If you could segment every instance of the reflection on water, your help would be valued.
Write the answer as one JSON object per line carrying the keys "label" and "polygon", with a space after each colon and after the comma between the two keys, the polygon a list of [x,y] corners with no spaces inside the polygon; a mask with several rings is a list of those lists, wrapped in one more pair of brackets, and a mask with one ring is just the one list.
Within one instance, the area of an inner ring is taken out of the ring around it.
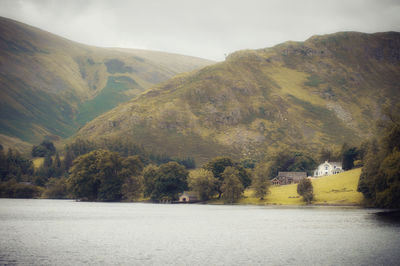
{"label": "reflection on water", "polygon": [[391,226],[397,224],[400,226],[400,210],[395,210],[393,211],[380,211],[375,213],[375,218],[376,216],[377,220],[388,223]]}
{"label": "reflection on water", "polygon": [[174,205],[119,203],[96,203],[55,200],[30,200],[0,199],[0,264],[59,265],[75,265],[79,264],[106,265],[243,265],[395,265],[399,262],[400,232],[400,224],[377,215],[378,210],[349,208],[318,207],[304,208],[245,206]]}

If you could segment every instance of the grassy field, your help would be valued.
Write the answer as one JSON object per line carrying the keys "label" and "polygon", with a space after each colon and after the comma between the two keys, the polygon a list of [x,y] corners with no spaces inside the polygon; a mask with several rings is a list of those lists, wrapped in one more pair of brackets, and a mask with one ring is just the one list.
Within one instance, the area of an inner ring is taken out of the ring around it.
{"label": "grassy field", "polygon": [[[355,169],[339,174],[320,178],[312,179],[314,190],[315,199],[314,199],[313,204],[320,205],[360,205],[363,198],[362,193],[357,192],[357,188],[358,180],[362,169]],[[250,189],[245,191],[244,196],[238,204],[278,205],[303,205],[304,203],[297,193],[297,187],[296,183],[291,185],[279,186],[272,186],[270,192],[264,200],[262,200],[253,197],[253,191]],[[214,201],[210,202],[215,204],[222,203],[222,201]]]}
{"label": "grassy field", "polygon": [[32,159],[34,166],[34,168],[37,169],[42,165],[44,161],[44,157],[35,157],[34,159],[33,157],[33,161]]}
{"label": "grassy field", "polygon": [[[33,164],[35,169],[37,169],[44,163],[44,159],[46,158],[43,157],[36,157],[32,159]],[[62,156],[60,156],[60,159],[62,160],[65,158]],[[52,156],[53,161],[55,158],[55,156]]]}

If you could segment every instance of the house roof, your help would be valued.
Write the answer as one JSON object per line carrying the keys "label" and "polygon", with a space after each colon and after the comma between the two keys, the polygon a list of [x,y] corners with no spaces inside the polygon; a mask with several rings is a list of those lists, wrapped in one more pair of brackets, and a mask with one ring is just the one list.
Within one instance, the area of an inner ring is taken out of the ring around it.
{"label": "house roof", "polygon": [[307,173],[305,172],[278,172],[278,178],[281,177],[298,178],[305,178],[307,177]]}
{"label": "house roof", "polygon": [[184,191],[180,196],[180,197],[185,196],[189,197],[191,199],[197,199],[198,197],[197,193],[190,191],[188,192]]}
{"label": "house roof", "polygon": [[331,162],[325,161],[325,162],[320,164],[319,166],[327,164],[329,164],[333,166],[340,167],[341,168],[342,167],[342,163],[340,162]]}

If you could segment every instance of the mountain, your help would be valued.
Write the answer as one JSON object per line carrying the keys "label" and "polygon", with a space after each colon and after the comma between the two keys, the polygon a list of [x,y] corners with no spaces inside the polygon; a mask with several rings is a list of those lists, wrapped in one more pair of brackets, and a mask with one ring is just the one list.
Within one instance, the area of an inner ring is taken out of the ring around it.
{"label": "mountain", "polygon": [[398,103],[400,96],[400,33],[394,32],[368,34],[353,32],[341,32],[335,34],[312,37],[304,42],[286,42],[271,48],[239,51],[228,56],[224,62],[205,67],[192,73],[178,76],[151,89],[137,97],[98,117],[83,127],[77,134],[78,138],[122,137],[132,139],[150,149],[180,157],[193,156],[201,163],[217,155],[228,155],[234,158],[248,158],[259,159],[275,151],[289,148],[316,152],[322,147],[332,147],[346,142],[356,144],[367,138],[373,134],[376,120],[382,117],[381,111],[383,106]]}
{"label": "mountain", "polygon": [[23,143],[37,143],[45,137],[56,139],[67,137],[76,132],[78,128],[97,116],[130,99],[146,89],[170,78],[178,73],[191,71],[209,65],[212,61],[188,56],[152,51],[112,48],[100,48],[76,43],[44,31],[0,16],[0,141],[7,141],[11,137]]}

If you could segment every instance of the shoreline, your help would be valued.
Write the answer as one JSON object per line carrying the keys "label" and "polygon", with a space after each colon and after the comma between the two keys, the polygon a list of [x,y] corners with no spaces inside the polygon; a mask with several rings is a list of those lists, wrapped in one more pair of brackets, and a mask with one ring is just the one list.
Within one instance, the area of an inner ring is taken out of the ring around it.
{"label": "shoreline", "polygon": [[[166,203],[158,202],[153,202],[148,200],[136,201],[88,201],[75,199],[65,198],[56,199],[48,198],[0,198],[1,199],[30,200],[54,200],[67,201],[82,202],[86,203],[90,202],[97,203],[138,203],[164,205],[164,204],[175,205],[205,205],[228,206],[255,206],[288,207],[347,207],[367,209],[374,209],[374,207],[370,207],[362,205],[354,204],[328,204],[330,203],[324,204],[319,203],[313,204],[291,204],[269,203],[237,203],[227,204],[223,202],[211,202],[207,201],[201,202],[170,202]],[[381,210],[387,210],[383,209]],[[388,212],[384,211],[382,212]]]}

